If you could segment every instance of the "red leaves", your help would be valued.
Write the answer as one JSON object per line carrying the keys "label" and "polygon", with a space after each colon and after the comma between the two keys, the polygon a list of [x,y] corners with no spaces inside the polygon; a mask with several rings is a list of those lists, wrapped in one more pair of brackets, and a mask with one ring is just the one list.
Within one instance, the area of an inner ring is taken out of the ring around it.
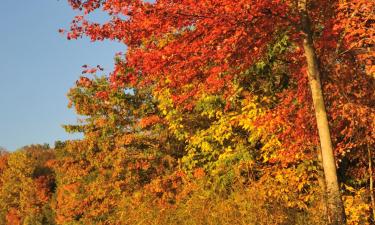
{"label": "red leaves", "polygon": [[96,93],[95,96],[97,98],[103,100],[107,100],[109,97],[109,93],[106,91],[100,91]]}
{"label": "red leaves", "polygon": [[[279,17],[269,18],[276,14],[284,15],[288,6],[277,1],[260,1],[254,0],[250,2],[242,0],[238,2],[226,1],[191,1],[173,2],[161,0],[153,4],[145,3],[141,1],[120,1],[116,0],[98,1],[70,1],[71,5],[88,13],[100,6],[114,17],[103,25],[88,22],[81,16],[76,17],[73,21],[69,38],[76,38],[84,34],[88,36],[93,40],[116,39],[123,41],[128,45],[127,64],[142,71],[142,84],[156,83],[179,89],[188,84],[198,85],[211,92],[217,92],[222,90],[230,80],[223,80],[220,74],[228,71],[230,67],[239,69],[248,67],[263,53],[268,41],[272,39],[272,33],[277,29],[277,25],[284,26],[285,22]],[[125,79],[132,84],[136,84],[137,77],[130,73]],[[118,78],[115,71],[113,81],[118,82],[113,86],[121,86],[124,81]],[[210,70],[206,69],[209,64],[219,65]],[[170,78],[168,83],[164,83],[163,79],[166,75]],[[272,13],[267,15],[263,12],[272,8]],[[176,90],[176,94],[185,95],[182,90]],[[130,18],[124,20],[121,16],[126,16]],[[96,72],[91,70],[86,72]]]}
{"label": "red leaves", "polygon": [[[275,58],[291,80],[288,89],[276,94],[278,102],[260,123],[267,124],[271,133],[276,133],[278,138],[282,140],[288,152],[292,154],[309,149],[317,144],[315,121],[313,116],[304,59],[301,41],[302,32],[298,24],[299,18],[298,10],[290,1],[268,0],[241,0],[237,1],[219,0],[185,0],[179,1],[159,0],[152,4],[136,0],[131,1],[111,0],[69,0],[71,5],[87,14],[99,8],[110,14],[112,18],[104,24],[90,23],[81,14],[74,19],[67,38],[77,38],[84,34],[93,40],[115,39],[122,42],[128,46],[125,63],[117,63],[110,77],[111,86],[115,89],[131,86],[137,88],[152,87],[156,92],[168,87],[174,104],[191,111],[195,105],[195,101],[203,95],[212,94],[222,95],[227,99],[234,95],[233,87],[242,81],[239,74],[270,55],[269,48],[280,33],[286,33],[292,46],[284,54],[281,59]],[[363,106],[360,112],[345,109],[348,96],[354,99],[369,97],[368,90],[363,79],[358,84],[350,80],[362,73],[358,70],[352,69],[354,66],[339,54],[353,53],[357,60],[363,64],[369,75],[374,69],[371,48],[373,44],[372,13],[373,3],[363,0],[339,2],[318,1],[311,5],[309,14],[312,19],[315,44],[319,58],[322,62],[323,86],[327,95],[329,112],[334,120],[356,120],[361,121],[362,130],[366,130],[360,115],[369,115],[369,109]],[[339,131],[344,129],[333,121],[333,134],[337,139],[338,146],[345,146],[349,136]],[[156,117],[145,117],[140,122],[141,127],[148,127],[158,122]],[[95,96],[100,99],[109,99],[108,91],[101,90]],[[354,129],[354,124],[350,123],[350,135],[359,135],[361,129]],[[351,65],[334,71],[330,66],[339,63]],[[84,87],[89,87],[89,81],[83,79],[78,83]],[[84,69],[84,73],[96,73],[98,68]],[[130,72],[124,68],[134,68]],[[231,103],[227,101],[228,110]]]}
{"label": "red leaves", "polygon": [[90,68],[92,69],[83,70],[82,73],[83,74],[87,73],[92,74],[97,72],[97,68]]}
{"label": "red leaves", "polygon": [[109,80],[111,84],[114,89],[120,88],[124,88],[126,86],[130,86],[135,87],[138,83],[138,78],[134,72],[130,71],[124,71],[123,66],[124,65],[120,64],[115,66],[115,69],[111,75],[110,74]]}
{"label": "red leaves", "polygon": [[82,74],[93,74],[97,72],[98,70],[102,71],[105,69],[103,68],[99,65],[98,65],[95,67],[89,67],[88,65],[84,65],[81,67],[85,69],[82,72]]}

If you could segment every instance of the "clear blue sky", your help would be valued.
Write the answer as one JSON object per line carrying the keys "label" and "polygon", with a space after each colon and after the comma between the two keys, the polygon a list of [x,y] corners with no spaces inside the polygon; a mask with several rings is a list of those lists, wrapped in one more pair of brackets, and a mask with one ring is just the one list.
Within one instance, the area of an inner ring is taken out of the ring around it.
{"label": "clear blue sky", "polygon": [[[0,145],[10,150],[14,150],[28,144],[46,143],[53,144],[55,140],[65,140],[79,137],[65,133],[61,126],[63,124],[75,123],[77,116],[72,109],[67,109],[67,102],[66,93],[80,75],[82,64],[95,65],[101,64],[107,71],[113,69],[113,57],[116,52],[125,52],[125,46],[118,43],[108,42],[101,42],[93,43],[86,39],[75,41],[68,41],[58,33],[58,28],[68,28],[74,13],[65,0],[1,0],[0,9]],[[104,19],[100,15],[98,19]]]}

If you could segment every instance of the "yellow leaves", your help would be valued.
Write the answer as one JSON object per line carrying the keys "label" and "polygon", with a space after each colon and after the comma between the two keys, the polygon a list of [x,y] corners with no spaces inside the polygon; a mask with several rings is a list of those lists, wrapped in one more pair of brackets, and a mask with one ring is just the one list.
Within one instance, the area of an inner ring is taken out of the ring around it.
{"label": "yellow leaves", "polygon": [[202,150],[206,152],[210,152],[212,149],[211,145],[207,142],[203,142],[199,145],[197,146],[200,146]]}
{"label": "yellow leaves", "polygon": [[305,186],[305,184],[303,183],[299,183],[297,187],[297,190],[301,192]]}
{"label": "yellow leaves", "polygon": [[179,32],[178,30],[174,29],[173,31],[164,35],[164,37],[160,38],[156,41],[156,46],[161,49],[162,48],[166,46],[171,42],[174,40],[176,35],[175,34]]}
{"label": "yellow leaves", "polygon": [[270,136],[272,137],[269,137],[263,146],[261,150],[262,152],[263,162],[267,162],[271,160],[276,159],[278,156],[277,152],[280,151],[282,151],[282,145],[278,139],[274,136]]}
{"label": "yellow leaves", "polygon": [[345,189],[351,193],[350,195],[344,195],[343,198],[345,210],[345,213],[347,217],[347,224],[350,225],[363,224],[365,225],[370,224],[368,221],[370,213],[370,204],[365,200],[368,196],[367,190],[364,188],[357,190],[352,187],[345,185]]}
{"label": "yellow leaves", "polygon": [[260,117],[263,113],[263,112],[259,104],[256,103],[257,98],[253,97],[255,98],[248,98],[244,99],[241,103],[242,107],[241,109],[241,113],[237,115],[232,117],[232,121],[237,121],[239,126],[250,132],[257,132],[261,131],[253,124],[256,119]]}

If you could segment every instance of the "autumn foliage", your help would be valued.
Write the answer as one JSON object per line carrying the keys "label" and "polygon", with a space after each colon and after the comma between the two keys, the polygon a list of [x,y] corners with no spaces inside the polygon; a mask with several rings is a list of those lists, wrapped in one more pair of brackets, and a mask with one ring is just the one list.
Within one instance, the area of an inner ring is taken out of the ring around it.
{"label": "autumn foliage", "polygon": [[[126,54],[119,53],[115,56],[114,69],[110,74],[103,75],[101,66],[91,67],[84,65],[82,74],[68,93],[69,105],[80,117],[77,124],[63,126],[68,132],[83,132],[83,139],[57,142],[52,150],[46,146],[29,146],[12,153],[0,153],[0,224],[332,224],[327,207],[327,188],[322,165],[320,145],[310,86],[304,45],[307,32],[311,35],[320,77],[341,193],[347,224],[372,224],[375,220],[375,203],[373,187],[374,137],[375,100],[374,91],[374,3],[366,0],[334,1],[224,0],[158,0],[153,2],[137,0],[67,0],[77,14],[67,32],[62,30],[69,40],[87,36],[94,41],[110,40],[120,42],[127,46]],[[104,24],[89,21],[89,14],[100,10],[111,16]],[[304,26],[300,5],[307,2],[308,30]]]}

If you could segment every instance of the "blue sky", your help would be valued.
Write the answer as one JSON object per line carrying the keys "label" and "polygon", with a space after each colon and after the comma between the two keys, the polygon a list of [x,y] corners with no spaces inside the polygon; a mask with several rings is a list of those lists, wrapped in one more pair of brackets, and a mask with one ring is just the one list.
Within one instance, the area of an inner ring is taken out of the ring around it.
{"label": "blue sky", "polygon": [[[77,116],[72,109],[67,109],[67,102],[66,93],[80,75],[82,65],[86,64],[95,66],[99,64],[105,68],[107,72],[113,68],[113,57],[116,52],[125,52],[125,46],[114,42],[101,42],[93,43],[86,39],[75,41],[68,41],[58,33],[58,28],[67,28],[75,14],[65,0],[1,0],[0,11],[0,145],[10,150],[14,150],[28,144],[46,143],[53,144],[55,140],[73,139],[80,136],[65,133],[60,125],[75,123]],[[97,19],[104,19],[102,15]]]}

